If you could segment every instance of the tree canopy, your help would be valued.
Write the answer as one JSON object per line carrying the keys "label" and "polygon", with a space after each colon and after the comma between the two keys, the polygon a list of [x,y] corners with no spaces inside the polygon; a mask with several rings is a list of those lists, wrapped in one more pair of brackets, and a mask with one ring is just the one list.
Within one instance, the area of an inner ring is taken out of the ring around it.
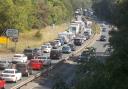
{"label": "tree canopy", "polygon": [[[89,72],[87,73],[82,73],[83,77],[78,79],[80,79],[80,80],[76,87],[76,89],[128,89],[128,84],[127,86],[128,80],[128,42],[128,0],[93,0],[94,4],[93,3],[93,8],[95,12],[96,15],[100,18],[108,21],[112,23],[111,24],[116,26],[118,29],[113,28],[111,32],[110,33],[111,37],[110,38],[110,44],[113,48],[114,50],[110,57],[107,60],[105,64],[95,61],[91,61],[82,67],[83,70],[89,70]],[[90,70],[91,69],[93,70]]]}
{"label": "tree canopy", "polygon": [[81,1],[75,0],[1,0],[0,3],[0,29],[3,30],[10,28],[17,29],[21,31],[22,32],[26,30],[29,30],[33,28],[39,28],[39,29],[46,26],[54,23],[58,24],[63,23],[66,21],[70,20],[70,19],[73,15],[73,10],[75,10],[77,8],[87,5],[86,2],[90,3],[87,1],[89,0],[79,0]]}

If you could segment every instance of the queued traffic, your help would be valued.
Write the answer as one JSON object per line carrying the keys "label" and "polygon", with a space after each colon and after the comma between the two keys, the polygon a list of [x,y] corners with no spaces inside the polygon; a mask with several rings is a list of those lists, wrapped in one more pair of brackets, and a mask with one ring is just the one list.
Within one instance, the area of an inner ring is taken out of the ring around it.
{"label": "queued traffic", "polygon": [[[76,15],[76,20],[71,22],[69,26],[67,31],[63,32],[58,34],[58,38],[57,38],[52,41],[41,45],[40,47],[36,48],[30,48],[30,47],[23,49],[25,50],[21,53],[18,53],[14,54],[10,61],[6,60],[1,60],[0,63],[0,68],[2,71],[1,75],[0,76],[0,89],[3,88],[5,88],[6,84],[6,82],[16,82],[21,80],[23,76],[24,77],[28,77],[31,75],[33,75],[33,71],[40,71],[46,67],[52,65],[52,60],[58,60],[62,59],[62,55],[64,55],[72,53],[74,51],[76,51],[76,47],[81,46],[87,41],[85,40],[89,40],[93,33],[91,28],[92,24],[92,22],[88,20],[87,19],[83,21],[83,16],[79,15]],[[104,35],[99,39],[102,41],[106,41],[106,37]],[[82,59],[84,56],[83,57],[81,53],[80,59],[81,58]],[[106,32],[104,27],[102,31]],[[94,50],[93,48],[92,50]],[[79,60],[81,61],[83,60]]]}

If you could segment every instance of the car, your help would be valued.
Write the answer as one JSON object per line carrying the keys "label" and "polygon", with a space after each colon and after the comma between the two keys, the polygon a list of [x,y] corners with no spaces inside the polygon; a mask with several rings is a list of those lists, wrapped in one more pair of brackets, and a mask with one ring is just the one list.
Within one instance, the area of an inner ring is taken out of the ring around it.
{"label": "car", "polygon": [[75,51],[76,50],[76,46],[72,43],[69,43],[68,46],[70,46],[71,50],[71,51]]}
{"label": "car", "polygon": [[30,65],[28,64],[30,63],[17,63],[16,65],[16,69],[21,72],[23,76],[27,76],[27,78],[30,74],[31,76],[33,71]]}
{"label": "car", "polygon": [[52,48],[51,44],[49,43],[45,43],[45,45],[46,45],[50,48]]}
{"label": "car", "polygon": [[81,35],[80,38],[82,38],[85,42],[87,39],[87,37],[83,35]]}
{"label": "car", "polygon": [[71,53],[71,49],[70,46],[66,46],[68,45],[62,47],[62,52],[65,53]]}
{"label": "car", "polygon": [[5,69],[2,73],[1,75],[4,80],[6,81],[10,81],[17,82],[19,79],[20,81],[22,77],[22,73],[16,69]]}
{"label": "car", "polygon": [[43,62],[41,60],[37,59],[31,59],[29,65],[30,63],[31,68],[34,70],[41,70],[43,67]]}
{"label": "car", "polygon": [[0,89],[5,89],[6,83],[6,82],[1,76],[0,78]]}
{"label": "car", "polygon": [[79,38],[74,38],[74,44],[77,46],[81,46],[84,42],[84,40],[82,38],[78,37]]}
{"label": "car", "polygon": [[106,28],[104,26],[102,29],[102,32],[106,32]]}
{"label": "car", "polygon": [[47,56],[38,56],[37,59],[40,59],[43,63],[43,65],[50,65],[51,63],[51,59]]}
{"label": "car", "polygon": [[10,63],[9,61],[5,60],[1,60],[0,63],[0,69],[5,69],[9,67]]}
{"label": "car", "polygon": [[53,49],[55,49],[59,48],[58,44],[57,43],[53,41],[54,42],[50,42],[51,45]]}
{"label": "car", "polygon": [[46,53],[49,53],[50,52],[52,48],[47,45],[42,45],[41,48],[42,51]]}
{"label": "car", "polygon": [[100,40],[101,41],[106,41],[107,39],[105,35],[101,35]]}
{"label": "car", "polygon": [[61,44],[61,46],[64,45],[64,38],[60,38],[62,37],[58,38],[55,40],[59,40]]}
{"label": "car", "polygon": [[54,41],[60,48],[61,44],[60,40],[54,40]]}
{"label": "car", "polygon": [[85,31],[83,35],[86,37],[86,40],[90,39],[90,37],[89,32]]}
{"label": "car", "polygon": [[89,61],[90,57],[90,51],[86,50],[87,51],[83,51],[79,57],[78,60],[78,62],[82,62]]}
{"label": "car", "polygon": [[62,57],[62,51],[58,49],[52,49],[50,53],[50,59],[61,59]]}
{"label": "car", "polygon": [[26,55],[22,54],[14,54],[12,59],[12,63],[23,62],[27,62],[27,58],[28,59]]}
{"label": "car", "polygon": [[34,48],[34,56],[38,56],[42,55],[42,53],[41,48]]}
{"label": "car", "polygon": [[35,55],[35,52],[33,48],[25,48],[23,52],[23,54],[25,54],[28,58],[28,60],[32,59]]}

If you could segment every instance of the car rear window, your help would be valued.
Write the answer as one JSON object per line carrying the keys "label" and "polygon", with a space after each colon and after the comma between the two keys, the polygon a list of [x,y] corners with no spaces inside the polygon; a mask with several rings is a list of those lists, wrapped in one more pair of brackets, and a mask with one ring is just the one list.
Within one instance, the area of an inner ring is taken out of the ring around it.
{"label": "car rear window", "polygon": [[27,49],[25,49],[24,52],[27,53],[32,53],[33,50]]}
{"label": "car rear window", "polygon": [[6,63],[6,61],[0,61],[0,63]]}
{"label": "car rear window", "polygon": [[14,55],[14,57],[22,57],[19,55]]}
{"label": "car rear window", "polygon": [[38,59],[47,59],[47,57],[38,57]]}
{"label": "car rear window", "polygon": [[6,70],[2,73],[14,73],[14,71],[12,70]]}
{"label": "car rear window", "polygon": [[32,60],[29,62],[34,63],[39,63],[43,61],[36,59],[38,60]]}
{"label": "car rear window", "polygon": [[20,67],[25,67],[27,65],[23,64],[17,64],[17,67],[22,68]]}

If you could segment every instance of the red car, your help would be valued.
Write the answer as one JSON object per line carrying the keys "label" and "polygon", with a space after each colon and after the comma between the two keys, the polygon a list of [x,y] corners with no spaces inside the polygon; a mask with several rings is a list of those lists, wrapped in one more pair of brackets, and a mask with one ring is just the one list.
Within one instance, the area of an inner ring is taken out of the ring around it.
{"label": "red car", "polygon": [[0,77],[0,89],[5,89],[6,82],[5,81],[5,80]]}
{"label": "red car", "polygon": [[43,62],[41,60],[37,59],[31,59],[30,62],[30,66],[31,66],[33,70],[39,70],[43,68]]}

